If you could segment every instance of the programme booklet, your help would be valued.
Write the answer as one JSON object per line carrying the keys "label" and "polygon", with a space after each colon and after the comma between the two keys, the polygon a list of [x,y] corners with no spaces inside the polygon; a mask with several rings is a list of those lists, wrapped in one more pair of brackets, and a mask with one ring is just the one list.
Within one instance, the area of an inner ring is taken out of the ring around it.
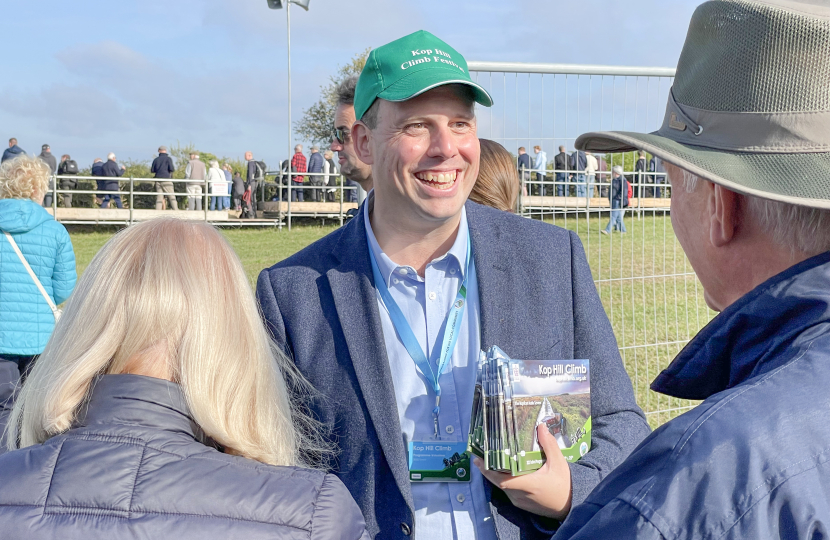
{"label": "programme booklet", "polygon": [[590,361],[586,359],[572,360],[513,360],[494,345],[486,353],[482,351],[479,358],[467,451],[482,458],[487,469],[518,475],[529,473],[540,468],[545,463],[545,457],[537,439],[536,426],[544,424],[557,441],[564,456],[570,462],[576,461],[591,449]]}

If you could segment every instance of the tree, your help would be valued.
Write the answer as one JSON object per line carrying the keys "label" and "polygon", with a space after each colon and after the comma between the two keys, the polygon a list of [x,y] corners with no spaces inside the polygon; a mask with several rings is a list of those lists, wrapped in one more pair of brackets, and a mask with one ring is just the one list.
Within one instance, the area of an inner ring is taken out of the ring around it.
{"label": "tree", "polygon": [[303,117],[295,123],[294,129],[301,137],[314,143],[325,144],[330,143],[334,119],[334,113],[336,105],[336,90],[339,84],[348,77],[354,75],[359,75],[365,65],[370,49],[367,49],[355,55],[348,64],[339,67],[336,75],[330,77],[329,83],[321,88],[321,95],[318,101],[303,112]]}

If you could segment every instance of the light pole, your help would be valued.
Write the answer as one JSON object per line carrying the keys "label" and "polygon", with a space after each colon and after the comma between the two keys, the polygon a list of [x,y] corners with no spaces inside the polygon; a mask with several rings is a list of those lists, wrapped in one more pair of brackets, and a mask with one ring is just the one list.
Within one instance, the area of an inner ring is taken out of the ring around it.
{"label": "light pole", "polygon": [[[293,149],[291,141],[292,132],[291,113],[291,70],[290,37],[290,4],[293,3],[308,11],[308,6],[311,0],[288,0],[284,2],[283,0],[267,0],[268,7],[272,9],[281,9],[285,5],[287,17],[287,42],[288,64],[288,139],[289,150],[288,157],[289,162],[288,169],[288,190],[287,188],[289,211],[289,220],[288,225],[290,231],[291,225],[290,213],[291,195],[291,168],[290,161],[293,156]],[[280,171],[281,169],[281,161],[280,163]]]}

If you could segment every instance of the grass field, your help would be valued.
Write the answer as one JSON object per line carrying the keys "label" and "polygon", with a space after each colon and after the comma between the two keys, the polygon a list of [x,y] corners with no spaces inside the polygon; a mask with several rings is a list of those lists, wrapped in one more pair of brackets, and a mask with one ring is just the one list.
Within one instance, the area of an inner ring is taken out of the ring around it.
{"label": "grass field", "polygon": [[[669,215],[654,211],[643,215],[640,219],[626,214],[627,234],[601,235],[599,231],[607,223],[607,216],[575,219],[573,214],[547,219],[560,226],[576,231],[582,240],[601,299],[614,329],[626,368],[632,378],[638,402],[647,414],[652,426],[657,426],[691,406],[692,402],[667,398],[649,390],[649,384],[691,337],[711,319],[714,313],[705,306],[702,290],[673,233]],[[253,285],[261,270],[283,259],[334,230],[336,226],[310,226],[294,226],[292,231],[272,229],[228,229],[222,231],[240,257]],[[102,245],[115,233],[116,229],[73,227],[70,231],[76,254],[79,276]]]}

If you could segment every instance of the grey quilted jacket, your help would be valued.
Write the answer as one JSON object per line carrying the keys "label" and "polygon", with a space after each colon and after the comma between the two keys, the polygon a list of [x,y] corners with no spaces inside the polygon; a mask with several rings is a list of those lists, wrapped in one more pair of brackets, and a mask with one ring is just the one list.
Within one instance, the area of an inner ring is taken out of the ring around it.
{"label": "grey quilted jacket", "polygon": [[107,375],[98,379],[88,406],[74,428],[42,444],[0,455],[0,536],[5,540],[30,539],[204,539],[332,539],[355,540],[368,538],[361,512],[342,483],[335,476],[302,468],[269,466],[244,458],[224,454],[197,441],[197,429],[189,416],[180,387],[170,382],[134,375]]}

